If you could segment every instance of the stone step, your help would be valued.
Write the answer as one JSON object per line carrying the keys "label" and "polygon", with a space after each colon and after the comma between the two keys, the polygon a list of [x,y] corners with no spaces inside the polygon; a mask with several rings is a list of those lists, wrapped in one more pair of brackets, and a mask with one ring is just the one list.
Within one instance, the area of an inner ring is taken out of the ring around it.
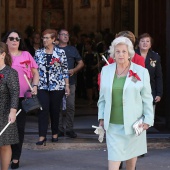
{"label": "stone step", "polygon": [[[38,139],[38,135],[26,135],[25,138],[23,147],[27,149],[38,150],[49,150],[56,149],[54,150],[63,149],[72,149],[87,150],[91,149],[96,150],[107,150],[105,138],[103,142],[104,143],[100,143],[96,135],[89,135],[79,136],[79,137],[74,139],[66,137],[59,137],[59,141],[56,143],[52,143],[51,140],[51,135],[48,135],[47,138],[46,146],[38,146],[34,143],[36,143]],[[147,135],[148,150],[149,149],[160,149],[169,148],[170,146],[170,135],[165,134],[163,135]]]}

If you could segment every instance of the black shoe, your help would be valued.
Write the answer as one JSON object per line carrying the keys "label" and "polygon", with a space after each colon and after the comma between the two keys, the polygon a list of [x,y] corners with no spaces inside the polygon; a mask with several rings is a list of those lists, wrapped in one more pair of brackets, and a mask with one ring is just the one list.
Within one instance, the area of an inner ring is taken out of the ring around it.
{"label": "black shoe", "polygon": [[60,131],[58,131],[58,137],[64,137],[64,132]]}
{"label": "black shoe", "polygon": [[43,143],[45,147],[46,145],[46,138],[45,138],[41,141],[36,142],[36,145],[43,145]]}
{"label": "black shoe", "polygon": [[53,138],[52,136],[52,142],[58,142],[58,136],[57,138]]}
{"label": "black shoe", "polygon": [[121,162],[119,168],[120,169],[124,168],[123,167],[123,162]]}
{"label": "black shoe", "polygon": [[19,159],[17,163],[12,162],[11,165],[11,169],[18,169],[19,167]]}
{"label": "black shoe", "polygon": [[70,131],[66,132],[66,135],[71,138],[76,138],[77,136],[77,134],[73,131]]}

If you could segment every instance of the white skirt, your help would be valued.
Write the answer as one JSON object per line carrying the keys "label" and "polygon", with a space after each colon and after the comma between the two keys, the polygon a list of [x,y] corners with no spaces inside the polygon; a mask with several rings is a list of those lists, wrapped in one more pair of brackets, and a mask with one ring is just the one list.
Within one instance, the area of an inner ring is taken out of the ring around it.
{"label": "white skirt", "polygon": [[110,122],[108,130],[106,132],[106,139],[108,154],[108,160],[117,161],[125,161],[130,159],[141,155],[147,153],[147,146],[146,135],[146,131],[143,131],[141,135],[139,136],[135,136],[135,134],[127,135],[125,135],[124,125],[111,124]]}

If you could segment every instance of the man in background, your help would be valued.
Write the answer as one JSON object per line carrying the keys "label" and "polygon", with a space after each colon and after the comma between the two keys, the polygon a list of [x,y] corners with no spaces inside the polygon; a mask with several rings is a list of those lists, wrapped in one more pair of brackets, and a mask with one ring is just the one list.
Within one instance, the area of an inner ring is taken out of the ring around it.
{"label": "man in background", "polygon": [[[65,121],[66,125],[66,129],[64,129],[63,124],[63,115],[62,111],[60,114],[59,125],[59,132],[58,137],[63,136],[65,135],[71,138],[76,138],[77,136],[73,129],[74,123],[75,105],[75,98],[76,80],[76,74],[82,67],[83,69],[84,64],[80,55],[76,48],[73,46],[68,45],[69,39],[69,34],[67,30],[65,29],[61,29],[58,33],[58,38],[59,42],[58,46],[59,48],[64,50],[67,57],[68,66],[69,72],[69,80],[70,94],[66,99],[66,117]],[[65,132],[67,133],[64,133]]]}

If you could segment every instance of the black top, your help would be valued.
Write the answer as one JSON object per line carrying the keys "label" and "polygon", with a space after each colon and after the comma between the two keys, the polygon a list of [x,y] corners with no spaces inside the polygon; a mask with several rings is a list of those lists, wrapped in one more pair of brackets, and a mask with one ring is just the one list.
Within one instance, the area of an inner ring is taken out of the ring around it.
{"label": "black top", "polygon": [[[82,59],[77,49],[73,46],[67,45],[66,47],[62,47],[56,46],[59,48],[64,50],[65,52],[66,58],[67,56],[68,68],[69,70],[74,68],[77,62],[81,60],[82,60]],[[73,76],[69,77],[69,84],[71,85],[76,84],[76,75],[74,74]]]}

